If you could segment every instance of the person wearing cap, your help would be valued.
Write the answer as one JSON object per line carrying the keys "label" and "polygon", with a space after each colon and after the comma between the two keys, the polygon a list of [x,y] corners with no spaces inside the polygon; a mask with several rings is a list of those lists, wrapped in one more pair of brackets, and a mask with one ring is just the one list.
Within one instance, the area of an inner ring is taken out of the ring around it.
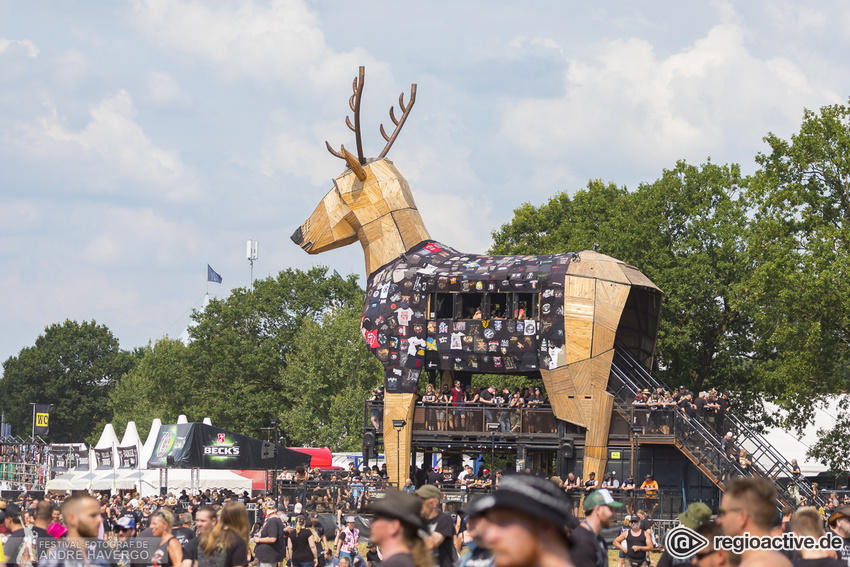
{"label": "person wearing cap", "polygon": [[[774,520],[777,515],[777,493],[772,483],[766,479],[737,477],[731,480],[726,487],[717,516],[717,521],[727,536],[740,536],[748,532],[750,536],[762,537],[771,535]],[[790,566],[791,562],[779,552],[767,549],[750,549],[742,553],[741,567],[750,567],[762,565]]]}
{"label": "person wearing cap", "polygon": [[338,531],[334,542],[335,556],[339,559],[347,556],[350,562],[357,551],[356,547],[359,540],[359,530],[355,528],[355,518],[352,516],[345,516],[346,526]]}
{"label": "person wearing cap", "polygon": [[621,551],[631,566],[641,565],[647,561],[647,552],[652,549],[652,544],[649,532],[641,529],[639,517],[634,516],[630,518],[629,529],[621,533],[613,542],[613,546]]}
{"label": "person wearing cap", "polygon": [[645,508],[650,509],[651,514],[658,506],[657,498],[659,486],[657,481],[653,478],[652,474],[647,474],[639,489],[644,491],[644,501],[643,503]]}
{"label": "person wearing cap", "polygon": [[[685,511],[677,516],[679,523],[684,526],[700,533],[700,527],[710,522],[712,513],[710,508],[706,504],[699,502],[694,502],[689,505]],[[665,549],[658,562],[658,567],[669,567],[675,564],[687,564],[691,562],[692,557],[681,559],[674,559]],[[719,531],[717,535],[723,535]],[[705,550],[701,553],[708,553]],[[639,514],[643,512],[639,510]]]}
{"label": "person wearing cap", "polygon": [[28,555],[32,555],[34,535],[30,529],[25,527],[22,520],[22,512],[20,507],[14,503],[8,503],[4,511],[4,524],[9,535],[3,547],[3,552],[7,560],[7,565],[17,565],[22,546],[26,546],[30,550],[23,552]]}
{"label": "person wearing cap", "polygon": [[284,526],[283,521],[280,517],[280,512],[276,510],[272,502],[271,508],[267,508],[266,519],[259,533],[251,539],[255,544],[254,554],[257,560],[257,567],[274,567],[285,558],[286,552],[287,538]]}
{"label": "person wearing cap", "polygon": [[843,546],[839,553],[840,558],[844,560],[850,565],[850,506],[845,505],[837,508],[828,518],[828,524],[833,532],[842,538],[843,542]]}
{"label": "person wearing cap", "polygon": [[588,475],[588,479],[584,483],[584,489],[585,493],[589,493],[595,491],[599,484],[596,478],[596,473],[592,470]]}
{"label": "person wearing cap", "polygon": [[380,547],[382,567],[429,567],[433,565],[431,556],[423,539],[418,535],[419,531],[428,529],[420,514],[423,503],[422,499],[412,494],[404,493],[394,489],[389,489],[384,498],[375,501],[368,506],[366,511],[374,515],[371,524],[370,542]]}
{"label": "person wearing cap", "polygon": [[465,509],[470,516],[477,515],[484,516],[480,526],[481,542],[491,550],[495,567],[518,567],[532,565],[545,565],[549,567],[570,566],[569,542],[564,529],[575,524],[574,519],[567,511],[568,502],[563,492],[553,483],[545,478],[520,473],[507,476],[493,493],[480,497]]}
{"label": "person wearing cap", "polygon": [[619,481],[616,477],[616,471],[610,471],[605,477],[601,485],[601,488],[607,488],[610,490],[615,490],[619,489],[620,485]]}
{"label": "person wearing cap", "polygon": [[603,529],[611,528],[611,521],[614,515],[613,508],[621,508],[623,504],[615,501],[613,497],[607,489],[600,489],[587,496],[584,500],[585,520],[571,533],[570,540],[571,557],[576,567],[608,567],[607,544],[600,534]]}
{"label": "person wearing cap", "polygon": [[427,547],[432,553],[437,567],[454,567],[454,545],[455,529],[450,515],[440,510],[441,491],[434,485],[424,485],[414,492],[421,500],[420,516],[427,527],[428,536],[425,542]]}
{"label": "person wearing cap", "polygon": [[[690,559],[690,564],[699,567],[726,567],[740,560],[740,556],[734,556],[732,552],[714,547],[715,538],[723,535],[722,529],[714,522],[709,521],[696,528],[695,531],[709,542],[705,547],[697,551]],[[665,567],[659,560],[659,567]],[[665,565],[672,565],[672,557],[670,562]]]}
{"label": "person wearing cap", "polygon": [[133,519],[125,516],[117,520],[113,529],[119,541],[131,541],[135,536],[137,527]]}

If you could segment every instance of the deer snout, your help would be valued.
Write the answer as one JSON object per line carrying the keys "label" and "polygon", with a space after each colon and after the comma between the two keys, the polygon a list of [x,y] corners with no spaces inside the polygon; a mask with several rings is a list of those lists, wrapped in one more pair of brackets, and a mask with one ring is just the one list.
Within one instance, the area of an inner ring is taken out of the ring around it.
{"label": "deer snout", "polygon": [[291,239],[296,245],[301,246],[301,245],[303,241],[303,235],[301,227],[299,226],[296,230],[291,236]]}

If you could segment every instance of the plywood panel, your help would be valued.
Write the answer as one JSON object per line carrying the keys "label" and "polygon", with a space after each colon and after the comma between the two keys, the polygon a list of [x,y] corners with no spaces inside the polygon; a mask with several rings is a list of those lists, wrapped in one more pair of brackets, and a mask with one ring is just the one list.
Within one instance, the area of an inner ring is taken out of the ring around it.
{"label": "plywood panel", "polygon": [[342,200],[357,217],[361,225],[366,225],[378,219],[386,217],[386,214],[382,215],[376,206],[371,201],[364,190],[360,189],[356,189],[348,193],[341,193]]}
{"label": "plywood panel", "polygon": [[616,335],[616,333],[600,325],[596,325],[594,329],[592,349],[592,355],[596,356],[613,348]]}
{"label": "plywood panel", "polygon": [[589,393],[591,384],[591,375],[593,371],[592,359],[586,359],[570,365],[574,385],[577,392],[581,394]]}
{"label": "plywood panel", "polygon": [[392,214],[396,224],[400,230],[402,239],[406,250],[425,240],[429,240],[430,237],[418,211],[414,209],[407,208],[402,210],[396,211]]}
{"label": "plywood panel", "polygon": [[604,391],[607,387],[614,352],[613,349],[608,351],[601,353],[593,358],[593,371],[591,374],[591,387],[600,389]]}
{"label": "plywood panel", "polygon": [[581,261],[577,262],[571,262],[568,269],[568,275],[582,276],[607,280],[623,284],[629,284],[630,282],[620,269],[617,262],[612,260],[591,260],[585,258],[587,251],[580,252]]}
{"label": "plywood panel", "polygon": [[607,446],[608,434],[613,406],[613,395],[603,390],[596,389],[592,397],[593,402],[591,412],[593,419],[589,422],[585,443],[590,446],[599,447],[603,447]]}
{"label": "plywood panel", "polygon": [[595,294],[595,280],[591,278],[568,276],[565,277],[565,296],[569,298],[593,299]]}
{"label": "plywood panel", "polygon": [[[397,486],[402,486],[409,473],[409,468],[413,422],[413,414],[415,394],[408,394],[386,393],[384,404],[384,444],[389,480],[393,482],[398,482]],[[406,426],[397,434],[391,421],[401,418],[407,422]]]}
{"label": "plywood panel", "polygon": [[621,268],[626,276],[627,276],[632,285],[638,285],[652,288],[659,291],[661,290],[643,274],[633,267],[622,265]]}
{"label": "plywood panel", "polygon": [[[413,195],[405,178],[398,170],[391,161],[385,159],[372,162],[366,167],[367,172],[371,170],[372,173],[382,186],[382,193],[393,208],[400,208],[415,207]],[[393,207],[394,202],[397,206]]]}
{"label": "plywood panel", "polygon": [[565,342],[564,349],[564,358],[567,364],[571,364],[586,359],[590,357],[592,352],[592,345],[593,325],[592,321],[571,319],[565,316],[564,321]]}

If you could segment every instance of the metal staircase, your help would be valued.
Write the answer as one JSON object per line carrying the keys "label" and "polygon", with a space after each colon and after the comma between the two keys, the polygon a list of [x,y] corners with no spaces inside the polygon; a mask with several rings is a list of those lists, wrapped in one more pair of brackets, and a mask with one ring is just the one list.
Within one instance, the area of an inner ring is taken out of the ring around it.
{"label": "metal staircase", "polygon": [[[748,426],[730,411],[725,412],[724,429],[731,431],[738,447],[744,446],[748,451],[748,457],[753,463],[745,473],[736,461],[728,459],[721,448],[721,435],[698,417],[689,419],[676,409],[673,413],[673,425],[669,434],[660,435],[656,433],[653,437],[672,438],[672,443],[720,489],[724,491],[726,482],[733,476],[750,476],[766,478],[775,485],[781,503],[795,508],[799,505],[797,495],[806,497],[808,502],[820,505],[820,501],[813,493],[810,486],[802,476],[792,474],[789,462],[761,435]],[[615,396],[614,410],[630,423],[634,421],[632,402],[638,391],[645,389],[655,390],[660,387],[666,390],[670,389],[644,366],[634,358],[622,344],[616,344],[608,390]]]}

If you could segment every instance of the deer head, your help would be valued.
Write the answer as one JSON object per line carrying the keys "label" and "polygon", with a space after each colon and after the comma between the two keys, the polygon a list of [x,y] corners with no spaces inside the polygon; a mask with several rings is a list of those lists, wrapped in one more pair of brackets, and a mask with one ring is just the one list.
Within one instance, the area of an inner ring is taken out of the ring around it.
{"label": "deer head", "polygon": [[358,155],[356,157],[342,146],[336,151],[326,142],[327,147],[331,154],[344,160],[347,166],[345,172],[334,180],[334,186],[322,200],[313,213],[290,238],[310,254],[316,254],[360,241],[366,257],[366,269],[369,274],[420,242],[430,238],[417,209],[406,180],[386,157],[405,122],[415,101],[416,85],[412,84],[409,103],[404,105],[404,92],[398,97],[402,116],[397,119],[391,106],[390,117],[396,127],[391,135],[387,135],[382,124],[379,129],[387,144],[377,158],[365,160],[362,148],[359,112],[365,74],[365,68],[360,66],[359,75],[353,82],[353,93],[349,102],[354,118],[354,123],[346,116],[346,124],[355,134]]}

